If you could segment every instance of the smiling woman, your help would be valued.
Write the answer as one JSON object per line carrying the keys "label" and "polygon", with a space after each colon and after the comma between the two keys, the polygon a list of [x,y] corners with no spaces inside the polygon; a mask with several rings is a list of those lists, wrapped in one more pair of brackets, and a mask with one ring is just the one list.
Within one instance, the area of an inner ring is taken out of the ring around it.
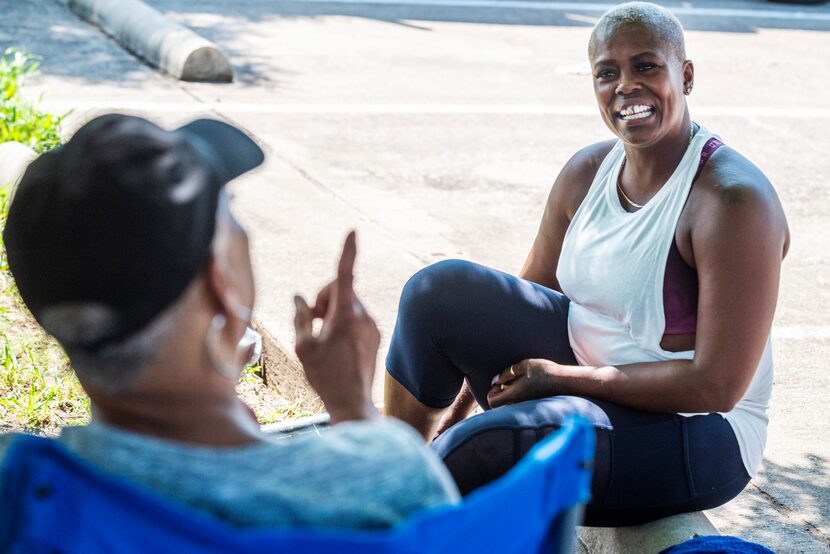
{"label": "smiling woman", "polygon": [[[777,298],[781,263],[790,243],[786,220],[772,185],[756,167],[691,118],[685,97],[693,91],[694,65],[686,56],[682,26],[668,10],[654,4],[637,2],[618,5],[603,15],[590,36],[589,57],[600,115],[616,138],[580,149],[567,163],[553,185],[537,235],[518,278],[461,260],[440,262],[419,272],[405,286],[387,363],[386,411],[411,423],[434,445],[464,494],[504,473],[539,439],[558,427],[566,414],[577,412],[592,420],[598,433],[592,500],[585,515],[587,525],[614,526],[635,524],[682,512],[713,508],[737,496],[757,471],[764,449],[772,380],[772,360],[769,335]],[[477,401],[486,412],[465,420]]]}

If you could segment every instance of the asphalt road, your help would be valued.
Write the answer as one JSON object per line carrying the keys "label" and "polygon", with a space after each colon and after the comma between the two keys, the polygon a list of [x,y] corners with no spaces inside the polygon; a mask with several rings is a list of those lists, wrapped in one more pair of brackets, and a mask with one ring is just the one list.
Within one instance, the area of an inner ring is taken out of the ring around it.
{"label": "asphalt road", "polygon": [[[472,0],[329,1],[219,0],[150,0],[150,4],[218,44],[230,55],[237,77],[232,85],[179,83],[143,65],[95,29],[76,19],[59,0],[4,0],[6,15],[0,22],[0,46],[17,45],[44,56],[42,75],[30,89],[55,110],[76,109],[68,120],[67,131],[98,111],[114,109],[149,115],[171,126],[205,112],[243,125],[263,143],[271,160],[263,169],[234,186],[237,208],[252,232],[259,291],[257,317],[279,343],[291,350],[290,297],[296,289],[310,295],[331,276],[340,239],[353,226],[360,230],[358,285],[388,341],[394,321],[397,297],[406,278],[423,265],[449,257],[464,257],[508,271],[518,270],[531,243],[550,184],[565,161],[581,146],[610,136],[598,117],[587,69],[586,45],[590,27],[607,4]],[[721,531],[761,542],[780,552],[830,552],[830,346],[830,196],[825,185],[830,175],[830,5],[800,6],[748,1],[671,3],[687,30],[687,50],[697,67],[692,116],[755,162],[775,183],[790,222],[794,242],[785,265],[773,335],[777,365],[769,442],[763,471],[739,499],[709,514]]]}

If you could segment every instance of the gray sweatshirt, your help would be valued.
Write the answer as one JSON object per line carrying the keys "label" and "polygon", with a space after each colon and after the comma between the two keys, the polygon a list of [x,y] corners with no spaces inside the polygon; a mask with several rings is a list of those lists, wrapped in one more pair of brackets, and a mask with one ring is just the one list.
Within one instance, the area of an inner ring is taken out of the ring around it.
{"label": "gray sweatshirt", "polygon": [[[202,447],[173,442],[137,434],[97,422],[87,426],[64,428],[58,440],[82,458],[103,470],[240,527],[323,526],[346,528],[375,528],[391,526],[417,511],[441,504],[458,502],[459,494],[447,470],[411,428],[395,420],[383,419],[378,421],[342,423],[325,432],[282,438],[278,435],[243,447]],[[0,459],[4,456],[14,434],[0,435]]]}

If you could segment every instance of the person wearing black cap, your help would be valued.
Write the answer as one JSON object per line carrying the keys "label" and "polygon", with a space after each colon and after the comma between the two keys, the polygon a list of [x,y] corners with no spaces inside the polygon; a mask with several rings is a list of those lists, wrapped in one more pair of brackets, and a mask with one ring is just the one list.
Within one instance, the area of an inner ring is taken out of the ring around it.
{"label": "person wearing black cap", "polygon": [[[458,492],[445,468],[405,424],[379,417],[371,402],[371,387],[380,334],[351,287],[356,249],[354,232],[346,238],[336,277],[310,306],[296,296],[297,351],[309,381],[323,400],[335,426],[328,434],[276,440],[263,434],[248,408],[235,395],[235,385],[248,354],[239,344],[250,322],[254,301],[254,286],[247,235],[231,213],[224,184],[263,163],[263,152],[246,134],[223,122],[201,119],[170,132],[138,117],[112,114],[97,118],[82,127],[66,144],[34,160],[22,178],[12,200],[4,235],[10,268],[25,303],[39,323],[62,344],[91,401],[93,418],[88,426],[64,429],[58,440],[95,465],[240,526],[325,525],[344,527],[377,527],[391,525],[422,508],[458,500]],[[1,435],[0,457],[15,437]],[[317,334],[312,330],[315,317],[324,323]]]}

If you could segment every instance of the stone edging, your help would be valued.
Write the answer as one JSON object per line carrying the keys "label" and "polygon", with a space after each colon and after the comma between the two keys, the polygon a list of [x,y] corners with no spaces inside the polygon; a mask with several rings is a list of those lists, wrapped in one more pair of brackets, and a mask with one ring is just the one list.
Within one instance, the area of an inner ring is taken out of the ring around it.
{"label": "stone edging", "polygon": [[699,536],[721,535],[719,531],[703,512],[691,512],[668,517],[637,526],[614,528],[600,528],[578,527],[578,537],[577,554],[632,554],[655,553]]}
{"label": "stone edging", "polygon": [[68,6],[76,15],[97,26],[128,50],[157,68],[180,80],[193,81],[231,82],[233,78],[232,66],[226,56],[217,46],[188,29],[168,19],[161,13],[138,0],[69,0]]}

